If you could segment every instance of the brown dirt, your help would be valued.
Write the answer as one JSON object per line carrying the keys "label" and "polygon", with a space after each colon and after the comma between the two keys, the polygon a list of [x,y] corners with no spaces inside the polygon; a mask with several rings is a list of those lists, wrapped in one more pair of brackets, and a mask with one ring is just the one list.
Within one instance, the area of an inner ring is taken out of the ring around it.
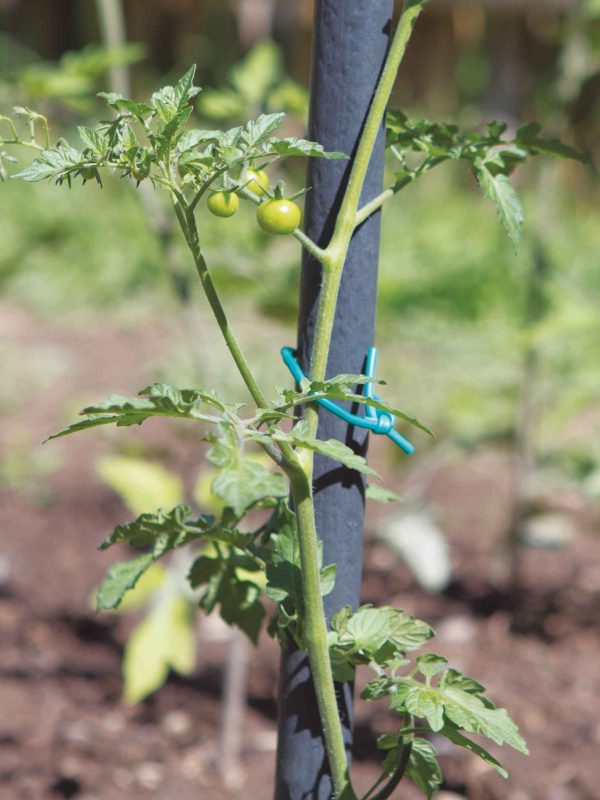
{"label": "brown dirt", "polygon": [[[223,642],[201,643],[198,673],[188,680],[173,676],[157,695],[134,709],[121,704],[120,658],[130,622],[124,618],[90,613],[88,595],[111,559],[94,547],[125,514],[117,498],[93,475],[93,459],[114,440],[91,435],[60,442],[61,468],[23,488],[0,491],[0,708],[0,800],[124,800],[250,797],[256,800],[271,798],[275,727],[277,652],[268,641],[253,653],[243,759],[243,789],[225,789],[216,767]],[[600,729],[597,684],[599,647],[597,626],[600,601],[600,539],[597,521],[583,503],[574,506],[579,535],[570,547],[557,551],[524,550],[522,590],[508,594],[493,575],[493,546],[507,520],[510,495],[508,460],[500,451],[487,450],[431,470],[427,492],[451,541],[455,580],[443,595],[431,596],[416,588],[407,570],[383,545],[371,540],[367,548],[364,601],[395,604],[431,622],[440,634],[435,647],[458,667],[484,681],[496,701],[508,707],[518,721],[533,753],[529,759],[504,751],[500,757],[512,774],[507,783],[472,758],[440,748],[446,776],[445,790],[475,800],[600,800]],[[43,342],[59,350],[66,366],[48,387],[35,387],[28,400],[8,407],[0,426],[0,445],[8,445],[15,430],[24,430],[34,443],[64,419],[69,397],[101,397],[116,388],[133,392],[151,378],[147,366],[170,331],[87,333],[39,322],[21,310],[4,306],[0,333],[10,336],[19,359]],[[373,737],[391,724],[385,712],[358,701],[355,770],[359,786],[368,786],[376,774]],[[154,446],[167,446],[179,471],[194,463],[194,443],[174,436],[171,428],[147,425]],[[396,795],[411,800],[419,795],[404,786]],[[136,431],[125,433],[135,442],[148,439]]]}

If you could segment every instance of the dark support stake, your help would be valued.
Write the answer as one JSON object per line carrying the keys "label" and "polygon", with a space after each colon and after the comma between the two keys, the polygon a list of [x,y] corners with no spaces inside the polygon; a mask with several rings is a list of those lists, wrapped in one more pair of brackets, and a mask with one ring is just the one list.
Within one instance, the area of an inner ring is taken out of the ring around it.
{"label": "dark support stake", "polygon": [[[362,0],[317,0],[314,20],[309,137],[323,144],[325,148],[353,155],[388,48],[393,0],[370,2]],[[275,800],[330,800],[332,787],[306,654],[291,649],[283,654],[280,681],[279,730]],[[360,475],[318,455],[315,460],[315,499],[317,527],[324,544],[324,564],[337,563],[337,577],[334,591],[324,600],[328,618],[345,605],[356,607],[359,602],[362,565],[364,513],[364,484]],[[365,222],[354,235],[345,265],[328,366],[328,377],[342,373],[361,373],[368,348],[374,343],[374,332],[380,225],[378,213]],[[307,197],[305,225],[309,237],[326,247],[349,173],[349,162],[310,159],[307,183],[312,188]],[[321,281],[319,266],[305,252],[302,271],[298,341],[298,355],[301,366],[308,374]],[[334,415],[320,410],[319,438],[338,438],[363,455],[367,447],[367,432],[349,426]],[[384,139],[382,130],[363,189],[363,203],[380,193],[383,180]],[[349,751],[352,743],[352,685],[339,685],[339,697]]]}

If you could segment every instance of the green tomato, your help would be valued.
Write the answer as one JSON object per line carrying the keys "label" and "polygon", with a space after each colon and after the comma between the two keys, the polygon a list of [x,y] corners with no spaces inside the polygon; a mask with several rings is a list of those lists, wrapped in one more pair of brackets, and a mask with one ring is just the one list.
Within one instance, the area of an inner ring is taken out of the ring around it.
{"label": "green tomato", "polygon": [[248,169],[246,172],[246,180],[249,181],[246,188],[255,195],[260,197],[265,195],[265,190],[269,188],[270,182],[267,173],[263,170]]}
{"label": "green tomato", "polygon": [[132,176],[138,183],[148,177],[150,170],[148,166],[136,165],[131,170]]}
{"label": "green tomato", "polygon": [[263,230],[269,233],[279,235],[284,235],[292,233],[299,225],[301,220],[301,212],[299,207],[292,201],[285,198],[269,200],[263,203],[258,207],[257,214],[257,219],[258,223]]}
{"label": "green tomato", "polygon": [[89,167],[84,167],[78,172],[83,179],[85,183],[85,181],[93,180],[97,178],[98,172],[96,167],[91,166]]}
{"label": "green tomato", "polygon": [[225,218],[233,216],[237,211],[239,207],[239,197],[233,192],[218,191],[210,194],[207,200],[207,208],[216,216]]}

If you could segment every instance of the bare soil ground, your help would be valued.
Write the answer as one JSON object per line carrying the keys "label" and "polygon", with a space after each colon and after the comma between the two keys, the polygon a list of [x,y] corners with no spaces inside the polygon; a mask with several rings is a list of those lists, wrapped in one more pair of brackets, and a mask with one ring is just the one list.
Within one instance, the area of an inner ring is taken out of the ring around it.
{"label": "bare soil ground", "polygon": [[[94,547],[126,515],[119,501],[94,475],[93,460],[113,441],[89,434],[56,444],[63,462],[58,470],[27,487],[0,490],[0,800],[127,800],[249,797],[262,800],[271,798],[275,735],[277,650],[269,640],[253,652],[240,786],[226,789],[216,765],[224,641],[199,638],[199,668],[190,680],[173,676],[158,694],[136,708],[121,703],[120,660],[130,621],[113,615],[94,616],[88,596],[111,560]],[[492,546],[506,524],[511,502],[507,455],[492,449],[475,452],[465,460],[434,469],[428,490],[450,539],[455,580],[442,595],[429,595],[416,587],[406,567],[380,543],[368,539],[363,601],[395,604],[432,623],[439,633],[436,650],[487,685],[494,700],[510,709],[530,744],[530,759],[504,751],[500,756],[512,775],[507,783],[471,757],[440,748],[446,776],[445,799],[460,796],[476,800],[600,800],[600,726],[598,613],[600,609],[600,538],[597,518],[577,496],[555,497],[554,502],[571,507],[579,535],[562,550],[524,550],[522,590],[510,593],[492,576]],[[133,393],[152,378],[148,368],[170,331],[154,329],[97,334],[40,322],[20,309],[1,306],[0,336],[10,338],[12,359],[33,359],[41,344],[60,354],[62,367],[24,400],[7,404],[0,426],[0,447],[8,448],[15,431],[24,431],[32,442],[39,442],[74,412],[69,397],[101,398],[114,389]],[[357,707],[355,771],[359,787],[367,787],[376,775],[374,737],[391,724],[385,712],[359,700]],[[195,442],[179,438],[166,426],[147,426],[156,447],[167,447],[179,472],[195,463]],[[418,796],[410,786],[401,786],[396,795],[411,800]]]}

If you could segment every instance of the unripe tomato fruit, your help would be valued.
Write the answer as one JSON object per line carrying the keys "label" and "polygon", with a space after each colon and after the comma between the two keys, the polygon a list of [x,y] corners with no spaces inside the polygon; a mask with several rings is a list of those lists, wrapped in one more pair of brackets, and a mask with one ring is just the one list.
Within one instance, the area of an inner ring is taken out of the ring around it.
{"label": "unripe tomato fruit", "polygon": [[248,190],[257,196],[263,196],[270,183],[267,173],[263,170],[248,169],[246,172],[246,180],[250,182],[245,186]]}
{"label": "unripe tomato fruit", "polygon": [[84,167],[78,172],[85,182],[86,181],[92,180],[96,178],[98,173],[96,167],[91,166],[89,167]]}
{"label": "unripe tomato fruit", "polygon": [[301,220],[301,212],[299,207],[292,201],[285,198],[269,200],[263,203],[258,207],[257,214],[257,219],[258,223],[263,230],[269,233],[279,235],[284,235],[292,233],[299,225]]}
{"label": "unripe tomato fruit", "polygon": [[207,200],[207,206],[210,212],[216,216],[225,218],[233,216],[237,211],[239,207],[239,197],[233,192],[218,191],[210,194]]}

